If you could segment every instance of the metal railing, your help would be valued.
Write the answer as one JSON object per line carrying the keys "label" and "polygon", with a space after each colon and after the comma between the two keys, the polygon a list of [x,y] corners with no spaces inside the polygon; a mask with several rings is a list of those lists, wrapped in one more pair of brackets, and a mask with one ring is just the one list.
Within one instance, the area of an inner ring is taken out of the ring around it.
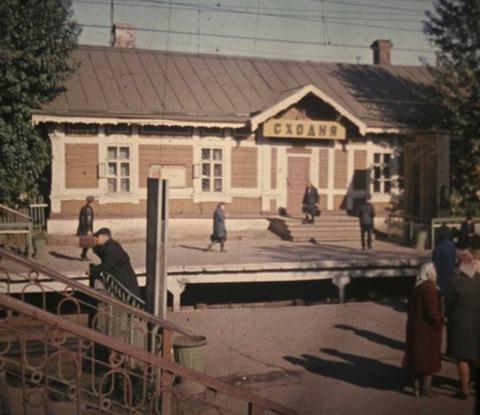
{"label": "metal railing", "polygon": [[[290,409],[173,362],[172,350],[174,333],[189,334],[170,322],[160,319],[105,293],[95,290],[25,258],[0,248],[0,372],[8,387],[0,390],[0,399],[6,390],[19,398],[11,403],[20,405],[20,413],[47,414],[56,405],[67,405],[65,413],[80,414],[187,414],[204,413],[295,414]],[[176,376],[202,386],[202,392],[189,393],[173,382]],[[22,284],[21,294],[11,295],[13,284]],[[121,327],[115,327],[115,319],[121,316]]]}
{"label": "metal railing", "polygon": [[[437,229],[445,225],[450,229],[456,229],[460,234],[461,224],[467,219],[464,217],[443,217],[439,218],[432,218],[431,223],[431,228],[430,230],[431,234],[431,240],[433,245],[436,241],[436,229]],[[471,219],[475,225],[480,224],[480,217],[475,217]]]}
{"label": "metal railing", "polygon": [[39,195],[33,200],[31,200],[26,211],[28,211],[28,215],[32,218],[34,230],[46,230],[46,209],[48,208],[48,204],[45,203],[43,196]]}
{"label": "metal railing", "polygon": [[13,236],[11,237],[23,236],[24,238],[25,251],[29,257],[33,254],[33,221],[31,217],[19,211],[12,209],[0,203],[0,235]]}

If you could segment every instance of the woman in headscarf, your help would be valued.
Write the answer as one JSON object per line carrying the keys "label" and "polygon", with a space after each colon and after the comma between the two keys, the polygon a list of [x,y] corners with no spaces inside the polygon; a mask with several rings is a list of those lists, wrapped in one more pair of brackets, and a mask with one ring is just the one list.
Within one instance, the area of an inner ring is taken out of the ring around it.
{"label": "woman in headscarf", "polygon": [[439,371],[441,367],[441,344],[443,316],[442,315],[440,293],[436,284],[437,275],[433,263],[427,263],[420,268],[414,289],[409,300],[406,330],[406,350],[404,360],[404,366],[409,368],[413,374],[413,387],[415,396],[434,396],[431,386],[433,374]]}
{"label": "woman in headscarf", "polygon": [[480,284],[479,263],[467,249],[459,254],[460,265],[458,274],[454,278],[450,286],[445,300],[447,323],[447,355],[457,361],[457,365],[461,387],[457,395],[461,399],[468,399],[469,392],[470,370],[474,362],[480,358]]}
{"label": "woman in headscarf", "polygon": [[216,243],[220,243],[220,252],[227,252],[224,248],[225,243],[227,236],[227,232],[225,222],[226,215],[225,210],[225,202],[219,202],[213,214],[213,232],[210,238],[212,242],[207,246],[207,251],[211,251],[213,247]]}

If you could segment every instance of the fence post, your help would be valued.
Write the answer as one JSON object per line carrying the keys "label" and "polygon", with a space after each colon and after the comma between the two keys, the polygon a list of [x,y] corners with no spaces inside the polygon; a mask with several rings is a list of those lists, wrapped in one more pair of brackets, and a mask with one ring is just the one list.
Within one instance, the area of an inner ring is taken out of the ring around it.
{"label": "fence post", "polygon": [[[172,396],[171,387],[173,380],[173,375],[169,372],[165,370],[161,371],[162,409],[162,414],[171,414],[171,400]],[[162,357],[168,360],[172,360],[173,337],[173,333],[170,329],[162,328]]]}
{"label": "fence post", "polygon": [[33,231],[33,225],[31,221],[29,221],[28,224],[27,244],[28,256],[28,258],[31,258],[33,254],[33,242],[32,237]]}

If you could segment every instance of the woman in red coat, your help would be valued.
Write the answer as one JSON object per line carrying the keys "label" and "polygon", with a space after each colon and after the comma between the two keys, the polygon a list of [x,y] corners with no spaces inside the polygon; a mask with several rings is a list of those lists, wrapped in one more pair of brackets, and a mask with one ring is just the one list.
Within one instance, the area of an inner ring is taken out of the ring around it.
{"label": "woman in red coat", "polygon": [[422,266],[418,275],[415,287],[409,300],[407,324],[406,329],[406,340],[407,346],[404,359],[404,365],[412,371],[414,378],[414,396],[434,396],[431,387],[432,375],[441,369],[441,344],[443,319],[441,307],[440,293],[436,284],[436,272],[433,264],[429,263]]}

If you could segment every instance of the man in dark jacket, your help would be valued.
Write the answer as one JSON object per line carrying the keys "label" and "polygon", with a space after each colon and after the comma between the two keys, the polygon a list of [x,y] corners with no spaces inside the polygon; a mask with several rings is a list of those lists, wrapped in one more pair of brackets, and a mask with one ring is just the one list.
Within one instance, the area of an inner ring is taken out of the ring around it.
{"label": "man in dark jacket", "polygon": [[303,205],[302,209],[305,214],[305,218],[302,223],[314,224],[314,219],[319,213],[318,205],[319,201],[319,195],[317,190],[311,182],[307,186],[304,194],[303,201],[302,200]]}
{"label": "man in dark jacket", "polygon": [[371,236],[373,228],[375,213],[374,207],[370,202],[370,196],[367,196],[364,202],[360,206],[358,210],[358,216],[360,221],[362,249],[365,250],[366,246],[365,241],[365,234],[367,234],[367,248],[372,250]]}
{"label": "man in dark jacket", "polygon": [[[88,196],[86,199],[86,203],[81,209],[79,213],[78,225],[76,235],[81,236],[91,235],[93,233],[94,215],[94,211],[92,205],[95,199],[94,196]],[[82,248],[81,259],[84,260],[88,260],[87,253],[89,248]]]}
{"label": "man in dark jacket", "polygon": [[432,260],[435,266],[437,277],[437,284],[444,299],[446,297],[450,283],[454,277],[455,273],[456,253],[456,249],[455,245],[451,239],[451,233],[445,225],[445,228],[441,227],[438,235],[439,241],[432,255]]}
{"label": "man in dark jacket", "polygon": [[102,271],[110,274],[130,292],[139,298],[142,299],[136,275],[131,265],[129,256],[119,243],[111,238],[111,231],[107,228],[101,228],[94,234],[97,245],[94,249],[94,253],[101,259],[101,264],[90,267],[93,276],[99,275]]}

